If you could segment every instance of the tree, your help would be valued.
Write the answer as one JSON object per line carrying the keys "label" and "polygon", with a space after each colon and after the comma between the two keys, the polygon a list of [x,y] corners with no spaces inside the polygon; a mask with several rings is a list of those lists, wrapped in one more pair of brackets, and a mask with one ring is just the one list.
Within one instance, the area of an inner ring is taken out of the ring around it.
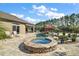
{"label": "tree", "polygon": [[69,16],[67,15],[68,16],[64,16],[65,20],[65,26],[67,27],[69,24]]}
{"label": "tree", "polygon": [[72,26],[74,26],[75,20],[75,14],[74,13],[70,15],[70,22]]}
{"label": "tree", "polygon": [[[55,25],[61,30],[62,30],[70,32],[75,31],[73,32],[77,31],[78,33],[78,29],[76,28],[79,28],[79,14],[78,14],[72,13],[74,14],[64,16],[58,19],[55,18],[53,19],[42,22],[38,23],[38,27],[42,28],[40,26],[43,26],[45,24],[49,24],[52,23],[50,24]],[[42,25],[40,25],[40,24],[41,24]]]}

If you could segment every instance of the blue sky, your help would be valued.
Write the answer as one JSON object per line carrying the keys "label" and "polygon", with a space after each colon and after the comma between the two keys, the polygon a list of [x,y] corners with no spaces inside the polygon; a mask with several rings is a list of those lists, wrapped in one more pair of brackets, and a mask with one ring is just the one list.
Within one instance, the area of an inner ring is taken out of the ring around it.
{"label": "blue sky", "polygon": [[77,3],[0,3],[0,11],[3,11],[16,16],[23,19],[24,20],[25,20],[32,23],[37,23],[38,22],[47,20],[53,18],[59,18],[65,15],[69,15],[73,13],[79,13],[79,4]]}

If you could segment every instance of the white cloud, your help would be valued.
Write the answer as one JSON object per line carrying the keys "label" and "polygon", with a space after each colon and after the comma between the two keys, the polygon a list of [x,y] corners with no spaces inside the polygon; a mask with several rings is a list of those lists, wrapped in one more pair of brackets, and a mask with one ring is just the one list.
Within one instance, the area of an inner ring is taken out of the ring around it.
{"label": "white cloud", "polygon": [[58,13],[49,11],[49,12],[44,15],[48,16],[50,18],[59,18],[65,15],[62,13]]}
{"label": "white cloud", "polygon": [[58,10],[57,8],[48,8],[43,5],[38,6],[34,5],[32,6],[34,10],[35,10],[37,15],[40,16],[46,16],[50,18],[59,18],[65,15],[63,14],[65,13],[59,13],[55,11],[59,11]]}
{"label": "white cloud", "polygon": [[33,5],[33,9],[34,9],[41,13],[45,13],[47,9],[46,7],[42,5],[38,7],[35,5]]}
{"label": "white cloud", "polygon": [[53,11],[58,11],[58,9],[56,8],[49,8]]}
{"label": "white cloud", "polygon": [[25,16],[22,14],[10,13],[10,14],[18,17],[19,18],[23,18]]}
{"label": "white cloud", "polygon": [[[45,17],[48,18],[46,17],[51,18],[59,18],[65,15],[63,14],[65,13],[60,13],[56,12],[59,10],[56,8],[48,8],[43,5],[38,6],[34,5],[32,6],[33,8],[33,10],[28,13],[35,13],[37,17],[37,15],[40,16]],[[27,17],[23,14],[10,13],[12,14],[10,15],[13,15],[23,19],[31,23],[35,23],[34,24],[39,22],[40,21],[45,21],[47,19],[42,19],[36,18],[36,19],[29,17],[31,16]],[[23,7],[21,7],[25,10],[27,8]]]}
{"label": "white cloud", "polygon": [[30,17],[26,17],[25,20],[29,21],[28,22],[36,24],[38,22],[42,20],[38,19],[35,19]]}
{"label": "white cloud", "polygon": [[27,22],[36,24],[37,22],[42,21],[40,19],[36,19],[29,17],[24,17],[26,16],[22,14],[10,13],[10,14],[15,16],[19,18],[23,18],[22,19],[27,21]]}
{"label": "white cloud", "polygon": [[39,13],[36,14],[39,16],[43,16],[43,14]]}

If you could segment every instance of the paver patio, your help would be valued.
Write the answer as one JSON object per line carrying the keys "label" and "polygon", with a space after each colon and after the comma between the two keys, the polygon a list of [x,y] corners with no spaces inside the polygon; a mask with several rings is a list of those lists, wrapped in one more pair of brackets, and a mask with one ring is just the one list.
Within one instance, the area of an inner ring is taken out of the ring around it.
{"label": "paver patio", "polygon": [[26,39],[25,38],[25,37],[19,37],[11,39],[7,39],[2,41],[1,39],[0,42],[0,56],[55,56],[62,55],[57,53],[58,52],[62,51],[60,52],[66,51],[66,55],[73,55],[76,56],[74,55],[79,55],[79,44],[78,43],[66,44],[59,44],[57,49],[54,51],[46,53],[36,54],[30,54],[28,51],[24,50],[22,42],[23,44],[24,40],[26,40],[28,40],[29,37],[33,37],[31,36],[35,34],[33,33],[30,33],[26,34],[26,38]]}

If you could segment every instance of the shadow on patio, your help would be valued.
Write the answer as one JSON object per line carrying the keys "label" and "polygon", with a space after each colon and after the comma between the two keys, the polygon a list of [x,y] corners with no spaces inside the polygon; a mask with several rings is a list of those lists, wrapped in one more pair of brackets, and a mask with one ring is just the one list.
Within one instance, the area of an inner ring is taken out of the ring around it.
{"label": "shadow on patio", "polygon": [[27,51],[27,47],[26,49],[24,43],[22,43],[19,45],[19,49],[23,52],[29,54],[33,54],[33,52],[28,50]]}

